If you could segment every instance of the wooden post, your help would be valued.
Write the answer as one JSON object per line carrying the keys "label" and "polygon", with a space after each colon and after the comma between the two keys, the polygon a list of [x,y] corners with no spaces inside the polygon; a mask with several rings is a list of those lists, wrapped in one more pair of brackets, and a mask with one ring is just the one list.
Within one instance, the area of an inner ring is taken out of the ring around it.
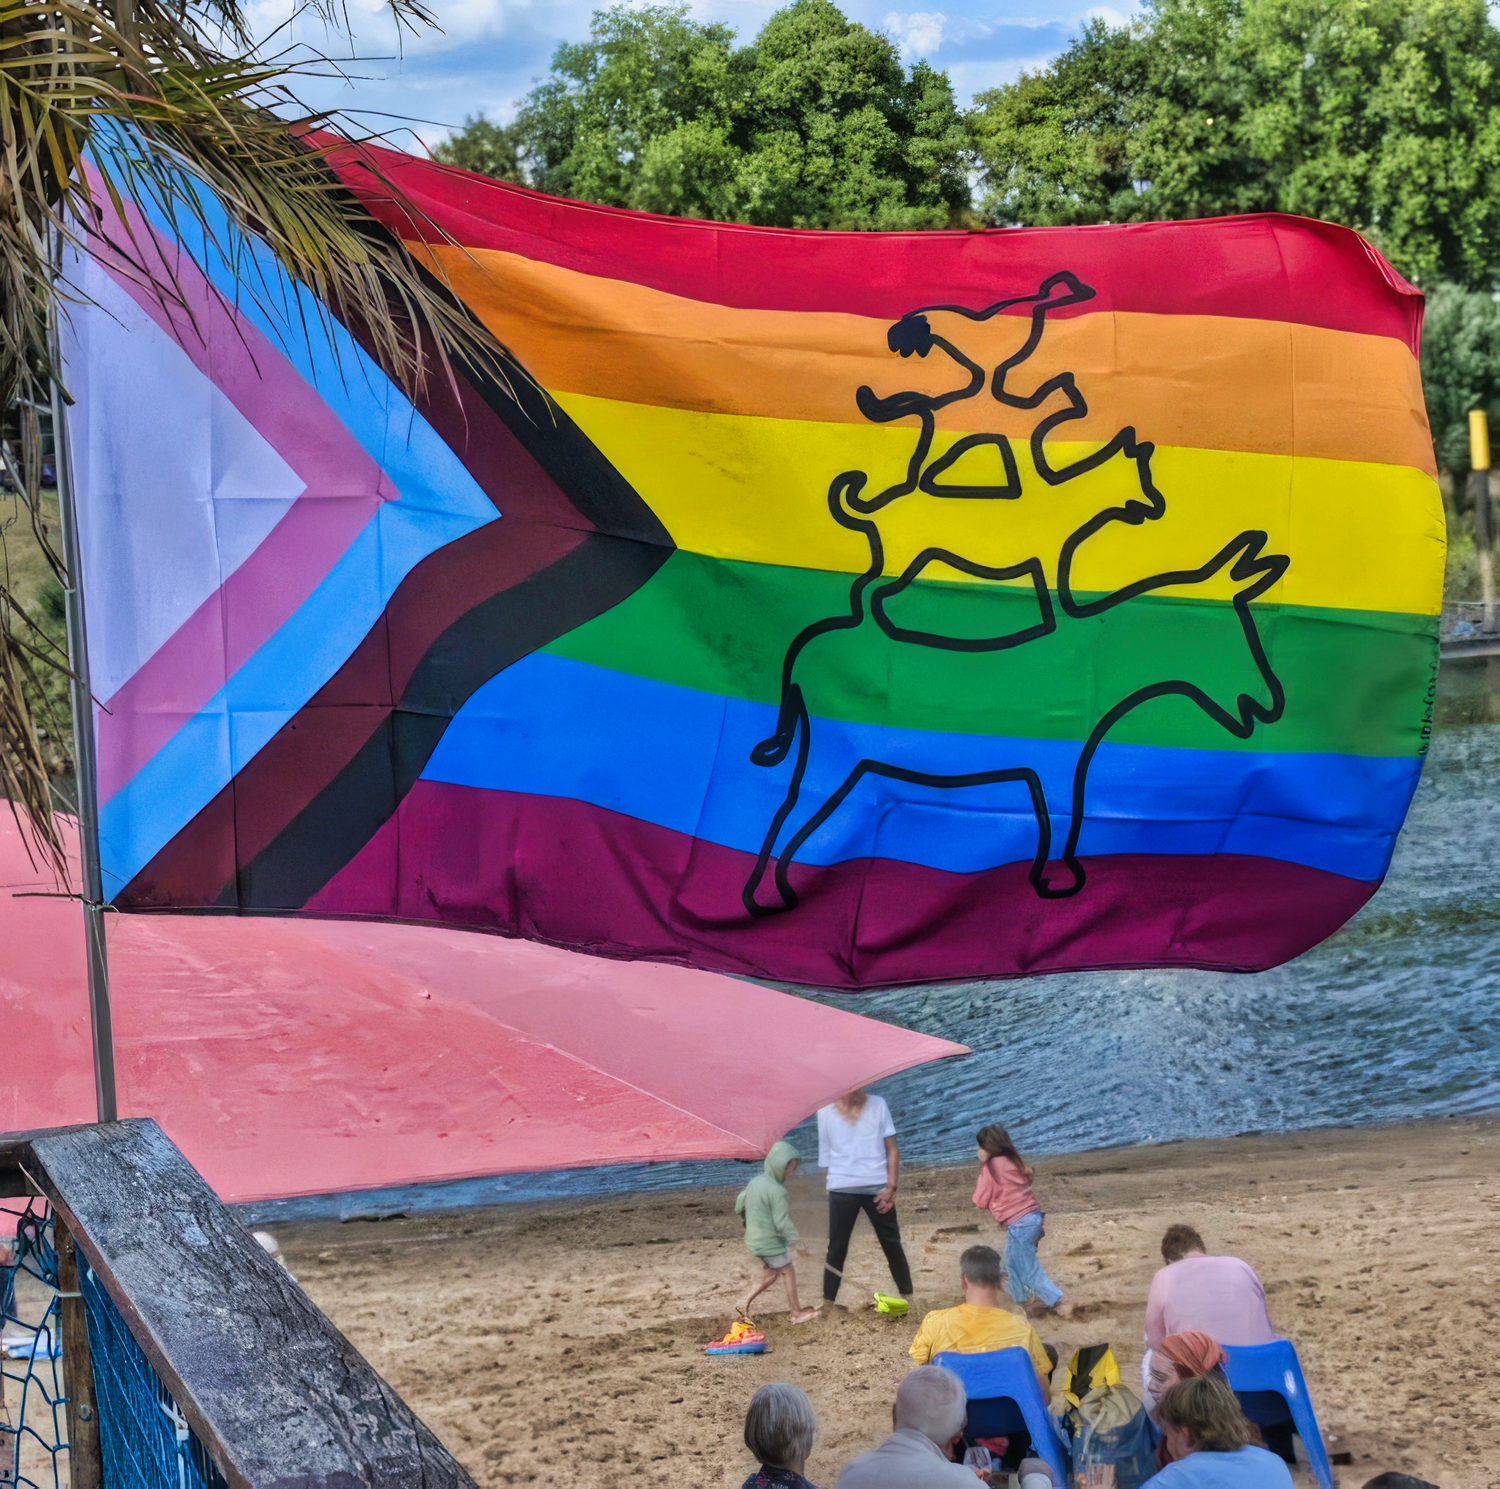
{"label": "wooden post", "polygon": [[1470,492],[1473,505],[1474,532],[1483,606],[1483,631],[1495,630],[1495,598],[1493,556],[1493,516],[1490,498],[1490,447],[1487,414],[1483,409],[1470,410],[1469,423],[1471,454]]}
{"label": "wooden post", "polygon": [[85,1308],[80,1293],[78,1261],[72,1236],[61,1216],[54,1212],[60,1300],[61,1330],[67,1401],[66,1417],[68,1432],[71,1489],[102,1489],[103,1479],[99,1427]]}

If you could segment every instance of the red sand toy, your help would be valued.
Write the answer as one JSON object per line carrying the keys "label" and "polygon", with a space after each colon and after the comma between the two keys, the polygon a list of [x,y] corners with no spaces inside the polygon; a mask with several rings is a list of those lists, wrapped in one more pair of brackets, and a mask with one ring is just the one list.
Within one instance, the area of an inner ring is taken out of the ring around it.
{"label": "red sand toy", "polygon": [[704,1346],[707,1355],[762,1354],[766,1349],[765,1335],[755,1330],[752,1325],[741,1320],[732,1324],[725,1336]]}

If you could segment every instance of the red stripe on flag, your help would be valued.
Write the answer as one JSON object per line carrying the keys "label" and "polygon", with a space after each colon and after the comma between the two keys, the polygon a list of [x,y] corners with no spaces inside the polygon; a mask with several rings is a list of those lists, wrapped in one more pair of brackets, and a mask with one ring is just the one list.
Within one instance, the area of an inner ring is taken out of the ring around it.
{"label": "red stripe on flag", "polygon": [[[408,239],[509,252],[588,274],[632,282],[691,299],[749,309],[840,312],[893,320],[922,305],[950,303],[978,309],[1012,295],[1031,292],[1048,274],[1069,269],[1097,290],[1097,297],[1077,311],[1212,315],[1292,322],[1398,339],[1417,353],[1423,298],[1355,231],[1281,213],[1178,222],[957,232],[860,233],[764,228],[662,217],[557,198],[396,152],[352,145],[331,157],[341,176],[388,226]],[[407,198],[398,205],[391,186]]]}

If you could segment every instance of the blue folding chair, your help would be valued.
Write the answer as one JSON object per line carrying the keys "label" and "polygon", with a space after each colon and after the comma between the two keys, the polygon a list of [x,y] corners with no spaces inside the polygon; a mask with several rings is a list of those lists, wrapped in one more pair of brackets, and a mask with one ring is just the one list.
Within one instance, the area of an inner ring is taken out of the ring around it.
{"label": "blue folding chair", "polygon": [[974,1354],[943,1352],[932,1362],[955,1373],[964,1383],[970,1411],[968,1434],[972,1436],[1008,1435],[1024,1425],[1031,1438],[1031,1451],[1052,1468],[1056,1489],[1065,1489],[1070,1455],[1067,1441],[1043,1394],[1028,1350],[1017,1346],[998,1351]]}
{"label": "blue folding chair", "polygon": [[1334,1482],[1323,1438],[1312,1407],[1305,1380],[1295,1348],[1290,1341],[1283,1339],[1259,1346],[1223,1346],[1228,1359],[1224,1369],[1227,1379],[1235,1394],[1265,1392],[1276,1394],[1285,1402],[1307,1455],[1310,1466],[1322,1489],[1333,1489]]}

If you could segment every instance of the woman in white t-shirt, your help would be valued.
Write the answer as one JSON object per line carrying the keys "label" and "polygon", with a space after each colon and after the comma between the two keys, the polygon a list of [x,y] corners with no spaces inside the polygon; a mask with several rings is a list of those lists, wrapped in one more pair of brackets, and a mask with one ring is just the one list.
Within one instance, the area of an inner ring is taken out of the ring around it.
{"label": "woman in white t-shirt", "polygon": [[829,1204],[829,1237],[824,1276],[824,1299],[829,1303],[836,1301],[852,1230],[862,1210],[869,1218],[883,1250],[898,1292],[909,1300],[913,1291],[910,1268],[903,1250],[895,1208],[900,1162],[895,1130],[886,1101],[858,1087],[818,1111],[819,1166],[826,1169]]}

